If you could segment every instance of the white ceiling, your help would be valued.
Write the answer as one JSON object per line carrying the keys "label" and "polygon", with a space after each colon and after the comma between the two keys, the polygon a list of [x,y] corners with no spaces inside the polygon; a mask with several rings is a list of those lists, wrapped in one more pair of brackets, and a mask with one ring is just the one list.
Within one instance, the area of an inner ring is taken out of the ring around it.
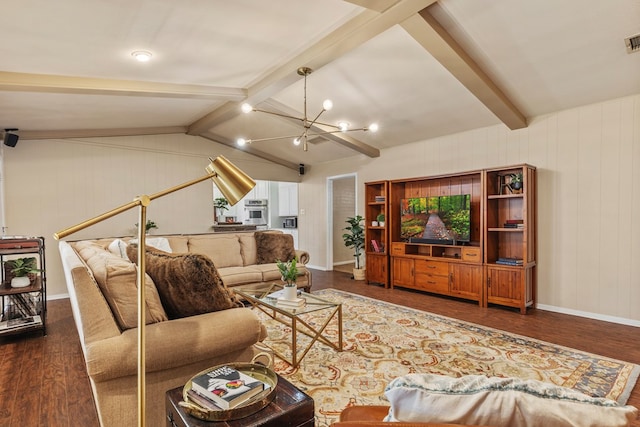
{"label": "white ceiling", "polygon": [[[241,114],[238,108],[245,99],[264,109],[303,113],[303,80],[295,70],[304,65],[315,70],[307,79],[309,117],[317,115],[325,98],[332,98],[335,107],[321,116],[326,124],[346,120],[358,128],[378,121],[381,131],[342,134],[310,143],[306,153],[286,140],[252,143],[246,150],[293,168],[361,154],[376,157],[380,149],[499,123],[513,129],[524,127],[532,117],[599,101],[640,93],[640,53],[627,54],[623,38],[640,33],[640,0],[270,0],[182,0],[3,0],[0,21],[0,129],[19,128],[20,140],[161,133],[189,133],[233,145],[236,137],[259,138],[299,134],[303,127],[280,118],[259,113]],[[149,63],[136,63],[130,52],[146,49],[154,54]]]}

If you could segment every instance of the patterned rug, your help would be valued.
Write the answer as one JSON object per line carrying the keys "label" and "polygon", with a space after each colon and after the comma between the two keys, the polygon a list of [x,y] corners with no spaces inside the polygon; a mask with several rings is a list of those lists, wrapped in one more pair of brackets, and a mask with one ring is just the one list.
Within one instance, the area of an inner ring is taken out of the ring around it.
{"label": "patterned rug", "polygon": [[[316,414],[316,427],[329,426],[346,406],[385,404],[384,388],[393,378],[410,373],[432,373],[458,377],[469,374],[481,374],[494,377],[513,377],[539,380],[575,389],[592,396],[609,398],[625,404],[640,372],[640,366],[579,351],[481,326],[404,307],[333,289],[324,289],[313,294],[343,304],[343,352],[338,352],[319,342],[315,343],[298,368],[294,369],[287,363],[276,357],[274,369],[314,399]],[[290,358],[291,337],[289,328],[262,315],[269,332],[267,343]],[[324,324],[323,311],[307,315],[304,319],[315,324]],[[330,322],[326,334],[338,338],[337,322]]]}

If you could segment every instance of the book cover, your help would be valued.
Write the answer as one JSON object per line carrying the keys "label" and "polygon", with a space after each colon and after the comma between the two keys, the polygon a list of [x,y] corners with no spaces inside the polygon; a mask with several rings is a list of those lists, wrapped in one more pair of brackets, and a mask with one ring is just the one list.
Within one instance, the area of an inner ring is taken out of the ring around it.
{"label": "book cover", "polygon": [[207,373],[196,377],[192,379],[192,390],[211,400],[218,406],[223,409],[232,409],[265,389],[265,383],[229,366],[224,366]]}

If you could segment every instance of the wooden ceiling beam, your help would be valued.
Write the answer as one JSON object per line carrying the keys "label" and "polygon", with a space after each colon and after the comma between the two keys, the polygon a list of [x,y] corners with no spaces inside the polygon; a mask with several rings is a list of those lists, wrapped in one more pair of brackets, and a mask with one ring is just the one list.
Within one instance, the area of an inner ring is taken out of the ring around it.
{"label": "wooden ceiling beam", "polygon": [[431,14],[427,7],[401,23],[402,27],[417,41],[478,99],[508,127],[513,130],[527,127],[527,119],[482,69],[462,48]]}
{"label": "wooden ceiling beam", "polygon": [[168,127],[125,128],[105,129],[78,129],[56,130],[42,130],[20,131],[17,132],[21,140],[65,139],[68,138],[85,138],[106,137],[129,136],[154,135],[165,134],[185,134],[187,128],[184,126],[170,126]]}
{"label": "wooden ceiling beam", "polygon": [[125,96],[151,97],[193,99],[203,99],[239,101],[246,98],[246,91],[242,89],[211,86],[140,81],[53,75],[41,74],[20,73],[0,71],[0,90],[13,91],[47,93]]}

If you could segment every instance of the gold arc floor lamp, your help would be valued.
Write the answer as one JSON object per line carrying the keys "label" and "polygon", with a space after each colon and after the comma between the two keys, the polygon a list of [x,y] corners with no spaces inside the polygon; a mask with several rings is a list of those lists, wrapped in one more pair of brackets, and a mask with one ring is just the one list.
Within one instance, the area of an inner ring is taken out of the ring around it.
{"label": "gold arc floor lamp", "polygon": [[138,425],[142,427],[146,425],[145,378],[146,367],[145,356],[145,279],[146,274],[145,257],[146,246],[145,237],[146,209],[151,201],[208,179],[212,179],[221,192],[232,206],[245,196],[256,184],[254,180],[230,162],[223,156],[219,156],[214,159],[209,158],[210,162],[205,169],[208,174],[204,176],[150,195],[138,196],[131,202],[58,232],[54,234],[54,238],[58,240],[81,230],[136,207],[139,207],[138,232],[138,255],[137,286],[138,324],[137,331],[138,357],[137,361],[138,373],[137,389],[138,393]]}

